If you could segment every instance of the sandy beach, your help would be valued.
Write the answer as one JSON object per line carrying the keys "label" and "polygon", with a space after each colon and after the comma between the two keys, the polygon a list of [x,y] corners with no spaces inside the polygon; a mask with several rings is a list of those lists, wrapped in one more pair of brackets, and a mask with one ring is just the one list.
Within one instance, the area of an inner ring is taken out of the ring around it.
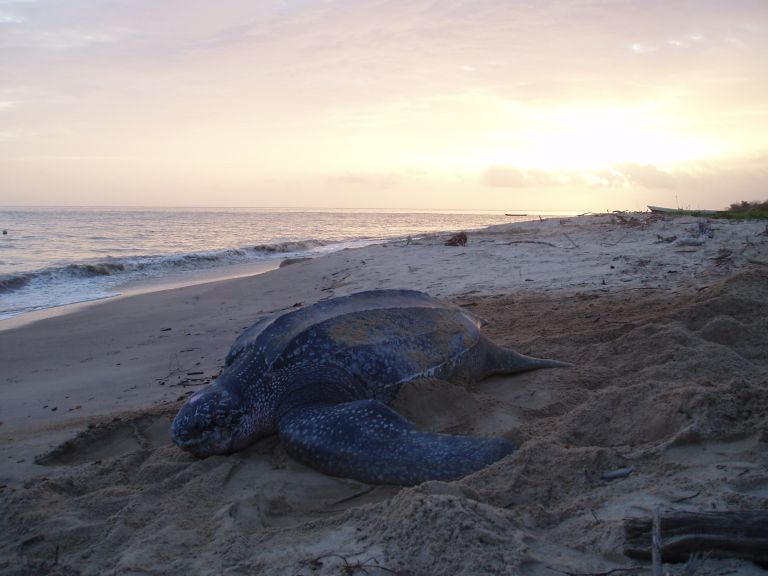
{"label": "sandy beach", "polygon": [[[466,246],[445,246],[451,232],[345,251],[291,264],[265,274],[119,298],[0,332],[0,574],[115,575],[389,574],[432,575],[599,573],[638,566],[650,574],[650,562],[624,556],[624,518],[649,517],[653,510],[722,511],[768,509],[768,229],[764,221],[740,222],[622,213],[516,223],[470,233]],[[521,447],[513,454],[479,472],[452,482],[432,482],[409,488],[370,486],[321,474],[290,459],[276,438],[268,438],[235,455],[197,459],[172,445],[168,426],[184,398],[214,380],[234,339],[261,315],[373,288],[413,288],[466,308],[489,322],[483,331],[495,341],[523,353],[571,362],[574,368],[492,378],[466,386],[433,380],[411,382],[399,395],[394,408],[424,430],[509,438]],[[749,561],[709,559],[696,574],[765,573]],[[632,471],[614,480],[605,474],[630,467]],[[668,573],[681,574],[684,564],[668,564]]]}

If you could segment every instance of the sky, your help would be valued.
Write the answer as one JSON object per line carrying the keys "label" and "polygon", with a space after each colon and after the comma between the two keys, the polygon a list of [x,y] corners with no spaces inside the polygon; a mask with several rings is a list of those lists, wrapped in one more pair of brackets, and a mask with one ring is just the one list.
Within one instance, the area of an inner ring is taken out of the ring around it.
{"label": "sky", "polygon": [[646,204],[692,208],[720,208],[739,200],[768,200],[768,0],[474,0],[89,0],[0,0],[0,205],[229,206],[603,211],[644,209]]}

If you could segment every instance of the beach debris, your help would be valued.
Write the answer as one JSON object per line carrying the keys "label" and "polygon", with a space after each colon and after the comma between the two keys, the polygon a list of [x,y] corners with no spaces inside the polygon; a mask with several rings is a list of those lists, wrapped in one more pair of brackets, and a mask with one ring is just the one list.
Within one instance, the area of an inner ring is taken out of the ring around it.
{"label": "beach debris", "polygon": [[532,240],[515,240],[510,242],[501,243],[500,245],[525,244],[536,244],[543,245],[551,247],[556,248],[570,249],[571,248],[558,246],[549,242]]}
{"label": "beach debris", "polygon": [[681,576],[694,576],[703,565],[710,556],[712,552],[708,552],[705,554],[695,553],[690,556],[683,569]]}
{"label": "beach debris", "polygon": [[[352,275],[352,273],[345,269],[346,270],[340,270],[331,274],[333,278],[330,283],[326,286],[319,290],[323,292],[331,291],[335,289],[344,285],[344,281]],[[340,278],[337,278],[338,275],[344,272],[348,272]],[[324,276],[323,279],[327,279]]]}
{"label": "beach debris", "polygon": [[634,466],[630,466],[610,471],[603,474],[600,477],[601,480],[609,482],[614,480],[621,479],[625,478],[631,475],[636,470]]}
{"label": "beach debris", "polygon": [[[41,559],[42,555],[48,555],[50,552],[51,544],[43,534],[38,534],[22,541],[17,550],[19,555],[23,560],[24,569],[20,574],[49,574],[55,576],[65,576],[69,575],[80,574],[80,572],[69,568],[69,567],[59,563],[60,557],[60,548],[59,543],[55,545],[52,553],[54,559]],[[33,549],[28,551],[28,547]]]}
{"label": "beach debris", "polygon": [[659,234],[657,234],[657,239],[656,243],[669,243],[673,242],[678,239],[678,235],[666,236],[666,237]]}
{"label": "beach debris", "polygon": [[658,526],[658,536],[659,560],[675,563],[686,562],[692,554],[711,551],[714,558],[740,558],[760,564],[768,564],[768,510],[708,512],[666,511],[662,514],[657,508],[654,515],[658,514],[657,523],[651,518],[629,518],[624,521],[625,542],[624,553],[628,557],[638,559],[652,559],[654,545],[652,535],[654,524]]}
{"label": "beach debris", "polygon": [[641,225],[640,219],[626,212],[618,211],[614,211],[612,214],[615,220],[619,223],[623,225],[637,226]]}
{"label": "beach debris", "polygon": [[300,263],[306,261],[313,259],[309,257],[296,257],[294,258],[286,258],[280,262],[279,269],[289,265]]}
{"label": "beach debris", "polygon": [[656,506],[654,509],[652,519],[651,548],[651,556],[654,576],[663,576],[663,565],[661,548],[662,544],[661,527],[661,518],[660,507]]}
{"label": "beach debris", "polygon": [[629,243],[634,242],[634,239],[629,236],[633,235],[631,230],[625,233],[620,239],[615,242],[611,243],[605,242],[601,242],[601,246],[611,247],[616,246],[620,244],[625,242],[625,239],[630,238]]}
{"label": "beach debris", "polygon": [[575,572],[560,570],[547,565],[550,570],[569,576],[609,576],[625,574],[626,575],[645,571],[645,568],[641,566],[636,567],[616,568],[601,572]]}
{"label": "beach debris", "polygon": [[368,494],[377,488],[375,486],[371,486],[367,488],[357,492],[351,495],[337,500],[333,502],[333,505],[338,505],[346,503]]}
{"label": "beach debris", "polygon": [[617,223],[625,226],[634,227],[643,227],[664,218],[658,214],[652,213],[647,214],[641,218],[641,217],[631,215],[631,213],[623,211],[615,211],[611,213],[611,215]]}
{"label": "beach debris", "polygon": [[678,239],[675,243],[676,246],[702,246],[705,242],[705,238],[697,237],[685,237]]}
{"label": "beach debris", "polygon": [[733,261],[731,260],[733,253],[730,249],[721,248],[718,253],[715,257],[711,258],[712,261],[715,262],[716,266],[720,266],[724,264]]}
{"label": "beach debris", "polygon": [[685,496],[672,500],[673,503],[680,503],[685,502],[694,498],[695,498],[701,494],[700,490],[690,495]]}
{"label": "beach debris", "polygon": [[700,236],[706,236],[709,238],[714,238],[714,230],[711,225],[710,221],[698,221],[696,231]]}
{"label": "beach debris", "polygon": [[334,567],[340,569],[339,574],[351,576],[360,573],[369,574],[368,570],[374,569],[378,571],[382,571],[386,573],[405,576],[405,573],[393,569],[381,564],[374,556],[361,561],[351,561],[351,557],[363,555],[360,553],[352,554],[349,556],[333,553],[328,553],[309,559],[300,561],[301,569],[305,568],[309,568],[314,571],[324,567],[330,561],[335,560],[338,565],[339,561],[341,565]]}
{"label": "beach debris", "polygon": [[679,238],[675,243],[676,246],[701,246],[709,239],[714,238],[714,230],[708,221],[698,221],[696,226],[687,230],[689,236]]}
{"label": "beach debris", "polygon": [[466,233],[462,231],[450,237],[444,244],[446,246],[464,246],[467,244],[468,238]]}
{"label": "beach debris", "polygon": [[5,228],[2,232],[3,235],[7,235],[8,233],[8,232]]}
{"label": "beach debris", "polygon": [[168,328],[163,328],[159,331],[164,332],[170,331],[173,329],[170,327],[166,327]]}
{"label": "beach debris", "polygon": [[563,232],[563,235],[570,241],[574,248],[578,248],[579,247],[567,233]]}

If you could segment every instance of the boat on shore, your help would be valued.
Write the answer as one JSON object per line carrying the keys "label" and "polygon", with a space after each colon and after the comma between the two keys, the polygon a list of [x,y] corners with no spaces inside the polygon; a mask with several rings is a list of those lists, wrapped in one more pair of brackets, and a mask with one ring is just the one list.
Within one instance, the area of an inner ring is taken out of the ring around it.
{"label": "boat on shore", "polygon": [[647,205],[648,209],[653,213],[661,214],[674,215],[704,216],[714,216],[719,215],[722,211],[714,210],[688,210],[677,208],[670,208]]}

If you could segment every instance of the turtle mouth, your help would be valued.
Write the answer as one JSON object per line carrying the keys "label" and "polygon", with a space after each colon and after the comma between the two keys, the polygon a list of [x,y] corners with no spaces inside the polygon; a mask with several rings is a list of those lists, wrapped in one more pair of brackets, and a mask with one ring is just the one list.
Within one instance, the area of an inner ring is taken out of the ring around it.
{"label": "turtle mouth", "polygon": [[171,430],[171,439],[178,447],[199,457],[204,457],[217,454],[223,454],[231,452],[234,439],[231,429],[213,425],[202,426],[199,420],[177,416],[173,423]]}
{"label": "turtle mouth", "polygon": [[205,457],[213,455],[230,453],[232,451],[233,439],[225,437],[218,431],[212,430],[199,431],[189,434],[174,430],[172,434],[172,440],[178,447],[199,457]]}

